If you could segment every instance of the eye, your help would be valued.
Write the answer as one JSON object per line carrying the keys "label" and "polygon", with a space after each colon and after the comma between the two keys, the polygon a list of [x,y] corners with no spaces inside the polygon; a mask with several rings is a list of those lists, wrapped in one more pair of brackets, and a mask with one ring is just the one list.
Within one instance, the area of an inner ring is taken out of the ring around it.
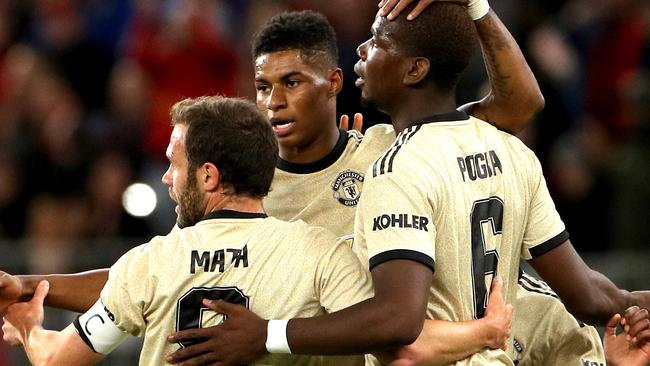
{"label": "eye", "polygon": [[267,93],[269,90],[270,89],[268,85],[262,84],[257,84],[256,87],[257,92],[260,93]]}
{"label": "eye", "polygon": [[288,80],[286,83],[287,87],[292,88],[296,87],[298,86],[300,82],[297,80]]}

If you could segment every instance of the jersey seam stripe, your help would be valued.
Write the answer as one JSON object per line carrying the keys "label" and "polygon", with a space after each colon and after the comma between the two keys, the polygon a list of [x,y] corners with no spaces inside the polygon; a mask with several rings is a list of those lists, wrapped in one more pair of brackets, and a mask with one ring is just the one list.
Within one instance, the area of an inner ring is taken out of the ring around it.
{"label": "jersey seam stripe", "polygon": [[[409,130],[405,130],[402,134],[396,141],[391,148],[387,150],[384,154],[381,159],[379,159],[374,163],[378,163],[380,160],[380,168],[378,175],[374,166],[373,168],[373,177],[377,177],[375,176],[380,175],[393,172],[393,162],[395,157],[402,147],[404,145],[410,140],[415,133],[419,131],[422,126],[418,125]],[[388,165],[385,164],[388,158]]]}
{"label": "jersey seam stripe", "polygon": [[545,290],[535,285],[531,284],[527,282],[520,281],[519,284],[521,286],[526,290],[530,292],[536,293],[553,297],[559,299],[559,297],[555,293],[551,291]]}

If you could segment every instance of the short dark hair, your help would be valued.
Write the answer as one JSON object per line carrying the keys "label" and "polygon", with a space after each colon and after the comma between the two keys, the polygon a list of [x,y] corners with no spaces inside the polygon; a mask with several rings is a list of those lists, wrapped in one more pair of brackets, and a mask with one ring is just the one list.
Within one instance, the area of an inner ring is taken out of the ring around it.
{"label": "short dark hair", "polygon": [[338,63],[338,54],[336,34],[333,28],[324,15],[310,10],[281,13],[269,19],[255,35],[252,42],[252,49],[253,57],[257,58],[262,54],[288,50],[300,50],[301,54],[309,58],[320,56],[326,62],[328,67],[336,67]]}
{"label": "short dark hair", "polygon": [[477,39],[475,27],[467,12],[467,8],[460,4],[448,2],[434,2],[414,20],[406,20],[406,15],[414,8],[417,3],[412,3],[392,22],[387,22],[387,28],[391,33],[399,52],[408,57],[426,57],[430,63],[430,69],[427,79],[434,82],[438,87],[449,89],[454,88],[461,74],[468,65],[477,46]]}
{"label": "short dark hair", "polygon": [[221,183],[231,187],[235,194],[261,198],[268,194],[278,157],[278,147],[276,138],[266,117],[254,104],[243,99],[217,96],[206,96],[192,99],[184,99],[173,106],[170,113],[172,125],[183,124],[188,126],[185,143],[190,174],[201,165],[207,162],[215,164],[219,170],[221,177]]}

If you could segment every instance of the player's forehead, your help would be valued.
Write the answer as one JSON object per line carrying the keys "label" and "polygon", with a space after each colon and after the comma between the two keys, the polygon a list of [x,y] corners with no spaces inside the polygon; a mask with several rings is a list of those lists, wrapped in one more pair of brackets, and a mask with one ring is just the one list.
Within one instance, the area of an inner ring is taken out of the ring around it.
{"label": "player's forehead", "polygon": [[185,139],[188,127],[185,123],[176,123],[173,128],[168,146],[166,150],[166,155],[169,160],[181,158],[185,156]]}
{"label": "player's forehead", "polygon": [[313,56],[309,58],[302,50],[296,49],[285,50],[260,54],[255,60],[255,74],[256,80],[262,78],[281,77],[289,73],[317,74],[322,73],[322,68],[317,57]]}

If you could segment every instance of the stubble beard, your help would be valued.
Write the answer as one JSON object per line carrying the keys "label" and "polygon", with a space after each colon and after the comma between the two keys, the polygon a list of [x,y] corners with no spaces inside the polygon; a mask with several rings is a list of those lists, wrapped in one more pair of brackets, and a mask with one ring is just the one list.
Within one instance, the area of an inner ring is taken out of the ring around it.
{"label": "stubble beard", "polygon": [[192,174],[188,174],[187,182],[184,188],[181,192],[178,198],[178,202],[179,210],[177,219],[177,223],[180,228],[192,226],[199,222],[204,215],[204,210],[202,207],[202,200],[198,189],[196,186],[196,177]]}

